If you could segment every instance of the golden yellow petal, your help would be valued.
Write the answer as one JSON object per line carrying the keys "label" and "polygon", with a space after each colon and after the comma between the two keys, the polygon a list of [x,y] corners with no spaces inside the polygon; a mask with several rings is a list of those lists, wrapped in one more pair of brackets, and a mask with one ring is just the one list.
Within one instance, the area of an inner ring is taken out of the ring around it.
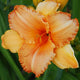
{"label": "golden yellow petal", "polygon": [[57,0],[57,2],[61,4],[60,8],[61,10],[65,7],[68,2],[68,0]]}
{"label": "golden yellow petal", "polygon": [[33,10],[34,10],[36,9],[32,6],[29,6],[27,7]]}
{"label": "golden yellow petal", "polygon": [[36,7],[38,4],[39,3],[44,0],[33,0],[33,3]]}
{"label": "golden yellow petal", "polygon": [[2,35],[1,37],[2,43],[2,47],[6,49],[8,48],[5,46],[4,40],[4,36],[6,35]]}
{"label": "golden yellow petal", "polygon": [[42,1],[44,2],[40,2],[37,7],[36,10],[38,12],[44,15],[45,16],[47,16],[51,14],[54,14],[58,8],[60,4],[57,3],[52,1]]}
{"label": "golden yellow petal", "polygon": [[78,68],[79,66],[74,54],[74,52],[70,44],[67,45],[62,48],[55,49],[55,52],[56,54],[53,60],[53,63],[58,66],[58,67],[62,69],[69,68]]}
{"label": "golden yellow petal", "polygon": [[58,3],[60,3],[60,8],[61,10],[65,7],[68,2],[68,0],[44,0],[47,1],[54,1]]}
{"label": "golden yellow petal", "polygon": [[2,40],[2,44],[3,48],[8,49],[13,53],[19,52],[18,51],[20,48],[23,42],[23,41],[17,32],[13,30],[9,30],[7,31],[6,31],[4,35],[3,34],[1,38]]}

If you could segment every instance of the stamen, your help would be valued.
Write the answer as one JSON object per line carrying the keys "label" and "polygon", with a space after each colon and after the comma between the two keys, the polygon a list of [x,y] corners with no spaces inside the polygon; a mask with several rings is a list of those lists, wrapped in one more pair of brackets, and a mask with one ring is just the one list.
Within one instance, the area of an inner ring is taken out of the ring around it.
{"label": "stamen", "polygon": [[49,36],[49,33],[45,34],[48,36]]}

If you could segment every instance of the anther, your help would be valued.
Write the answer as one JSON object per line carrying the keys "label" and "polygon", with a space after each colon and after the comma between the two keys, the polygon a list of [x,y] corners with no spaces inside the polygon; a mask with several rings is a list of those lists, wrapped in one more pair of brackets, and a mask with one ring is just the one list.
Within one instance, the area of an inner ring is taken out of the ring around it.
{"label": "anther", "polygon": [[49,33],[45,34],[48,36],[49,36]]}

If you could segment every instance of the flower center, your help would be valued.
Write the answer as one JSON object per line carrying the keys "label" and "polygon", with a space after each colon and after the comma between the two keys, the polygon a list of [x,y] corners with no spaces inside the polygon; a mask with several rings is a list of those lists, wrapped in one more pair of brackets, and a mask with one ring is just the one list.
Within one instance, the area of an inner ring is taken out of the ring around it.
{"label": "flower center", "polygon": [[42,33],[40,36],[40,43],[43,44],[47,42],[49,37],[49,33]]}
{"label": "flower center", "polygon": [[46,33],[47,36],[49,36],[49,33]]}

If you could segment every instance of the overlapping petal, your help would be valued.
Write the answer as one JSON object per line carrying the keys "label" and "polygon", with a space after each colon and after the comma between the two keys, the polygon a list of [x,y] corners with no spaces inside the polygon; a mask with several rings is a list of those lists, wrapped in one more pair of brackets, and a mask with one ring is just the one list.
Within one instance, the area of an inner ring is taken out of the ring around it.
{"label": "overlapping petal", "polygon": [[39,47],[39,45],[31,44],[27,44],[25,42],[21,48],[18,53],[19,57],[19,60],[24,70],[28,72],[32,72],[31,65],[32,60],[34,53]]}
{"label": "overlapping petal", "polygon": [[62,12],[58,12],[54,15],[52,15],[48,17],[48,21],[50,26],[51,36],[53,43],[55,43],[55,45],[60,47],[65,45],[66,44],[67,44],[72,40],[74,39],[77,33],[79,28],[79,24],[77,19],[73,19],[69,18],[72,16],[70,14]]}
{"label": "overlapping petal", "polygon": [[47,1],[54,1],[58,3],[60,3],[60,5],[59,9],[61,9],[61,10],[65,7],[68,2],[68,0],[44,0]]}
{"label": "overlapping petal", "polygon": [[32,72],[31,71],[36,74],[36,77],[38,77],[41,73],[45,72],[44,71],[47,67],[50,62],[50,60],[52,60],[55,54],[53,52],[54,47],[55,47],[53,43],[49,40],[50,41],[48,41],[44,44],[40,46],[39,45],[29,44],[24,44],[22,48],[20,49],[19,54],[19,60],[22,65],[23,69],[28,72]]}
{"label": "overlapping petal", "polygon": [[[37,74],[36,75],[36,77],[40,76],[40,74],[42,74],[45,70],[46,69],[47,69],[49,63],[50,65],[50,62],[53,58],[55,55],[53,52],[53,51],[55,47],[55,46],[50,40],[45,43],[46,44],[41,45],[41,47],[37,49],[37,50],[34,55],[32,61],[32,67],[31,65],[33,73]],[[36,68],[36,66],[37,66],[37,67]]]}
{"label": "overlapping petal", "polygon": [[40,33],[48,31],[49,27],[49,26],[44,17],[45,16],[43,16],[39,14],[35,11],[30,8],[29,9],[25,6],[21,5],[17,5],[17,7],[16,5],[14,9],[9,15],[9,25],[11,29],[15,30],[19,33],[21,37],[25,39],[27,42],[27,43],[31,42],[29,43],[33,43],[34,40],[34,42],[37,41],[37,37],[35,36],[42,34]]}
{"label": "overlapping petal", "polygon": [[74,52],[71,46],[72,45],[67,45],[61,48],[55,49],[55,53],[56,53],[55,57],[53,59],[53,63],[57,65],[58,67],[62,69],[69,68],[78,68],[79,66],[74,54]]}
{"label": "overlapping petal", "polygon": [[42,14],[43,15],[47,16],[51,14],[54,14],[57,10],[58,9],[60,4],[52,1],[43,1],[45,2],[40,2],[37,7],[36,10],[38,12]]}

